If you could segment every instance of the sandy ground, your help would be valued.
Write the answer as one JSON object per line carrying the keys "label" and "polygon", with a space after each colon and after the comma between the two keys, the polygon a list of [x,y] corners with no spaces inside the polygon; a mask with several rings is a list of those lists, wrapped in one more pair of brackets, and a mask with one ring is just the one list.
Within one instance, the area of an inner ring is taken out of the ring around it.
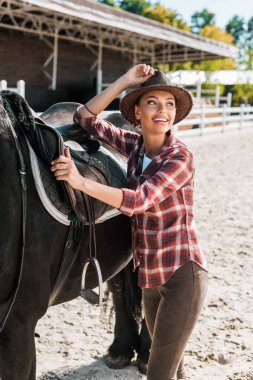
{"label": "sandy ground", "polygon": [[[253,264],[253,219],[252,215],[253,203],[253,129],[249,129],[184,139],[195,155],[196,174],[195,219],[199,229],[200,237],[208,258],[210,275],[208,296],[199,322],[189,342],[186,353],[186,367],[190,380],[248,380],[253,379]],[[99,380],[123,379],[128,380],[146,379],[137,370],[135,362],[125,370],[111,370],[105,366],[105,357],[107,350],[113,339],[113,320],[111,326],[108,321],[109,316],[100,309],[90,306],[79,298],[71,302],[51,308],[39,323],[37,328],[40,338],[36,338],[37,354],[37,379],[57,379],[72,380],[76,379]]]}

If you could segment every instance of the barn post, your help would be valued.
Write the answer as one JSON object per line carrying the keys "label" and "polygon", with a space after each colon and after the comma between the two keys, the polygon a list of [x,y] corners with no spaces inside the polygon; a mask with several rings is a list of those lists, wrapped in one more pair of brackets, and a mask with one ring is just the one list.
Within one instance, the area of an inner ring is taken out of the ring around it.
{"label": "barn post", "polygon": [[[53,45],[51,41],[44,37],[42,37],[43,41],[53,50],[52,52],[44,63],[43,66],[44,71],[43,69],[45,75],[50,81],[49,89],[56,90],[57,80],[58,59],[58,30],[56,27],[54,35],[54,40]],[[52,61],[52,73],[48,72],[47,68]]]}
{"label": "barn post", "polygon": [[53,60],[53,65],[52,82],[52,90],[56,90],[57,78],[58,59],[58,30],[57,27],[55,31],[54,42]]}
{"label": "barn post", "polygon": [[101,92],[102,90],[103,79],[102,64],[103,45],[103,42],[101,38],[99,41],[98,53],[97,76],[97,94]]}

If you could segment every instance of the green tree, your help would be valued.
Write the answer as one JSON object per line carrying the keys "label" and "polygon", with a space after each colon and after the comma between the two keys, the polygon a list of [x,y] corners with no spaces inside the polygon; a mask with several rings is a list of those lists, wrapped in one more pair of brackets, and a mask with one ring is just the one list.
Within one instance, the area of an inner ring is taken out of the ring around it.
{"label": "green tree", "polygon": [[239,55],[238,59],[239,63],[243,69],[247,69],[249,70],[253,69],[253,17],[250,18],[246,24],[244,19],[237,16],[234,16],[228,23],[226,26],[226,30],[230,32],[233,37],[233,40],[237,45],[239,49]]}
{"label": "green tree", "polygon": [[245,68],[249,70],[252,70],[253,68],[253,17],[251,17],[248,21],[247,25],[247,29],[245,41]]}
{"label": "green tree", "polygon": [[234,15],[231,20],[230,19],[228,23],[226,26],[226,31],[230,34],[231,34],[233,38],[233,42],[237,45],[239,45],[245,33],[245,22],[244,18],[240,17],[238,15]]}
{"label": "green tree", "polygon": [[99,2],[105,4],[115,7],[117,6],[117,4],[115,0],[98,0]]}
{"label": "green tree", "polygon": [[253,104],[253,85],[247,84],[241,84],[239,85],[234,85],[231,90],[233,95],[233,105],[237,106],[243,103],[248,104]]}
{"label": "green tree", "polygon": [[191,31],[196,34],[199,34],[200,30],[204,28],[205,26],[210,25],[214,25],[215,23],[215,14],[209,11],[205,8],[203,10],[199,12],[195,12],[191,17]]}
{"label": "green tree", "polygon": [[149,1],[145,0],[120,0],[119,3],[120,7],[124,10],[132,13],[144,16],[148,8],[151,7],[151,3]]}

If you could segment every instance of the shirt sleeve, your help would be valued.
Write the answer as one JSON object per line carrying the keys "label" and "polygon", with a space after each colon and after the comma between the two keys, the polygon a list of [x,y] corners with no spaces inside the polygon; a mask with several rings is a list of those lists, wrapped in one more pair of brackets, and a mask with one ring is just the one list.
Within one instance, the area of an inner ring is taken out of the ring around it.
{"label": "shirt sleeve", "polygon": [[179,148],[171,154],[169,156],[164,162],[160,169],[151,178],[147,180],[135,190],[123,188],[123,200],[119,209],[124,214],[131,216],[134,214],[142,213],[161,202],[172,195],[186,184],[192,178],[194,171],[192,154],[188,151],[185,151]]}
{"label": "shirt sleeve", "polygon": [[80,125],[88,134],[92,135],[97,138],[101,141],[109,145],[123,155],[128,157],[136,141],[139,136],[138,134],[130,131],[124,130],[120,128],[115,126],[109,122],[105,120],[103,120],[96,116],[89,118],[83,118],[79,111],[77,110],[74,115],[73,119],[75,123]]}

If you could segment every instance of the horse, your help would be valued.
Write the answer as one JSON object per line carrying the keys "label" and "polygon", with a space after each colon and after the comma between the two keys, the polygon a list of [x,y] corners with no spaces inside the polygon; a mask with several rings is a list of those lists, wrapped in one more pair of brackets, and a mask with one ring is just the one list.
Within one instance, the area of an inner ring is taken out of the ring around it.
{"label": "horse", "polygon": [[[38,142],[43,136],[43,132],[37,140],[39,127],[43,127],[43,118],[37,120],[25,100],[16,94],[3,90],[0,94],[0,149],[1,153],[0,168],[1,173],[0,184],[0,297],[0,380],[34,380],[36,376],[36,354],[34,338],[37,321],[44,315],[50,305],[54,305],[71,300],[80,294],[84,264],[89,263],[95,248],[92,248],[94,231],[90,223],[79,220],[73,210],[73,206],[62,186],[53,179],[50,170],[50,153],[45,146],[39,146]],[[131,259],[131,235],[129,218],[119,213],[113,217],[96,224],[96,259],[99,264],[104,281],[108,280],[120,271]],[[49,185],[54,185],[53,194],[63,209],[53,216],[51,210],[45,208],[39,193],[33,166],[35,158]],[[89,143],[82,154],[87,159],[79,163],[83,175],[102,183],[108,183],[107,177],[91,163],[103,160],[107,163],[109,155],[105,154],[106,148],[98,154],[89,152]],[[91,209],[93,214],[92,223],[100,219],[108,210],[101,202],[94,200],[90,209],[87,203],[81,216],[90,221],[86,213]],[[94,289],[98,284],[97,267],[90,265],[85,276],[85,289]],[[71,121],[63,112],[60,117],[65,117],[65,125],[71,124],[73,111],[71,110]],[[43,161],[45,150],[49,155],[49,162]],[[50,137],[47,144],[55,146],[55,141]],[[40,151],[40,155],[35,155],[36,147]],[[58,281],[62,274],[65,281]],[[46,132],[51,133],[50,129],[45,128]],[[71,254],[67,256],[62,255],[66,252]],[[77,131],[78,135],[85,132]],[[49,113],[45,113],[46,119]]]}

